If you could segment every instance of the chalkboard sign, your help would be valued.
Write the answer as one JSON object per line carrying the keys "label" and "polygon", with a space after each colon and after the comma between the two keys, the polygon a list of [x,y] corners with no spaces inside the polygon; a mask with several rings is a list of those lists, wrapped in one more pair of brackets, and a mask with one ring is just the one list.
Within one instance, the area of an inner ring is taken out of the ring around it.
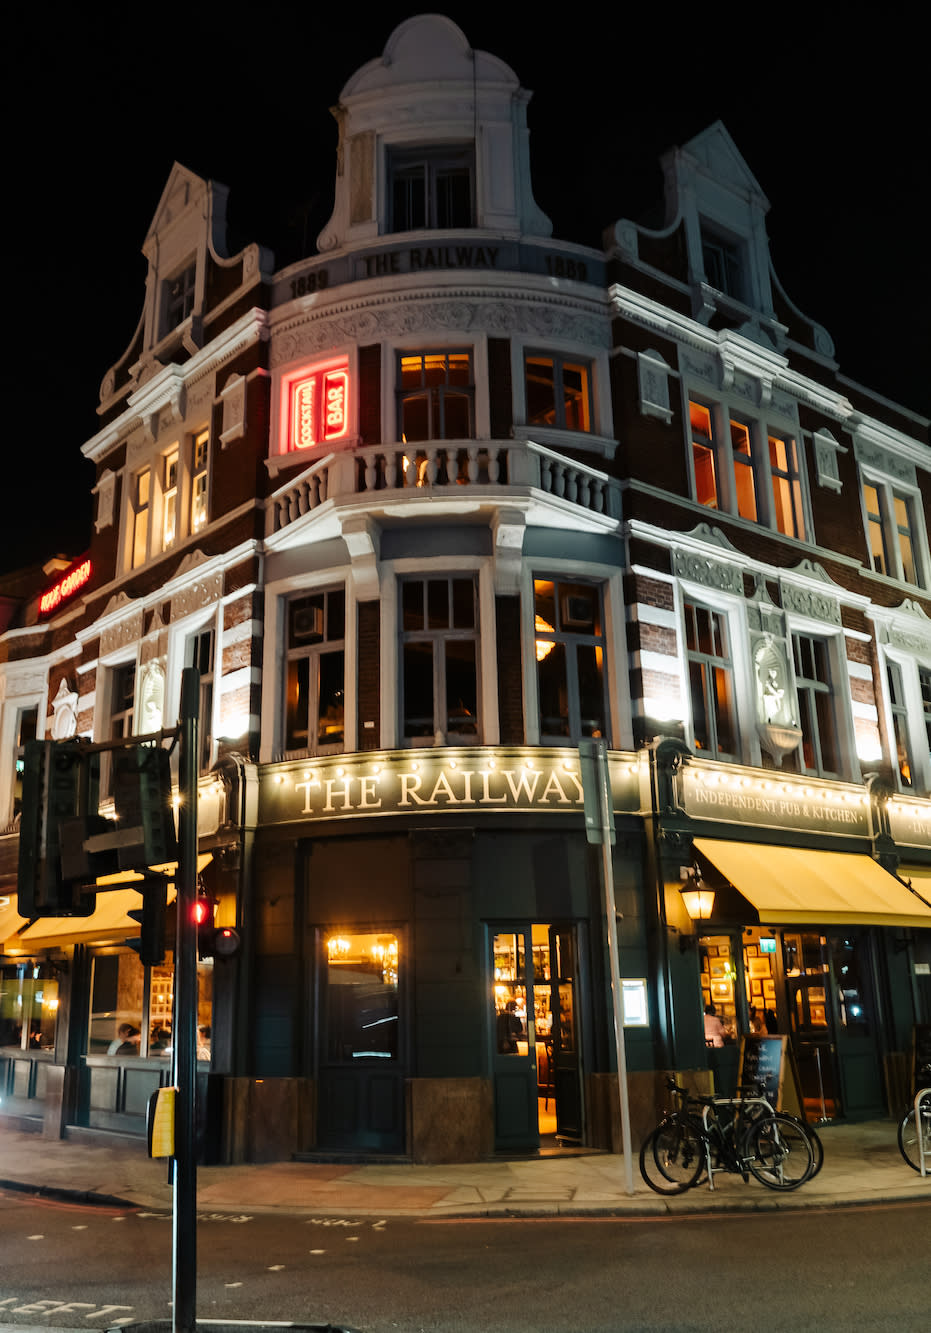
{"label": "chalkboard sign", "polygon": [[918,1024],[913,1030],[912,1097],[923,1088],[931,1086],[931,1024]]}
{"label": "chalkboard sign", "polygon": [[738,1084],[763,1083],[766,1096],[775,1109],[784,1110],[791,1114],[802,1115],[803,1101],[793,1055],[786,1036],[771,1036],[743,1035],[740,1041]]}

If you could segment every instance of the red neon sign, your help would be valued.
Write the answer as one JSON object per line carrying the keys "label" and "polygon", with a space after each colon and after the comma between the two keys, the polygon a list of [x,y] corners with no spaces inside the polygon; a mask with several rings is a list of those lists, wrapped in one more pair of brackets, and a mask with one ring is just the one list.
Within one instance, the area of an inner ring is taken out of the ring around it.
{"label": "red neon sign", "polygon": [[74,567],[57,583],[40,597],[39,606],[39,614],[46,614],[57,608],[62,601],[67,599],[87,583],[91,576],[92,568],[90,559],[86,559]]}
{"label": "red neon sign", "polygon": [[290,380],[287,431],[284,448],[286,452],[340,439],[348,433],[349,415],[349,376],[346,368],[330,366],[317,368]]}

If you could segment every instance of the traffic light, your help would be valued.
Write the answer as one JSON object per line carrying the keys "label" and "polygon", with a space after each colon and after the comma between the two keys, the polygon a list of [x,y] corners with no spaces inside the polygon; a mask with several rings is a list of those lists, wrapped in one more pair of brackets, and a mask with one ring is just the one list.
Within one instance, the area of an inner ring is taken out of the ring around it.
{"label": "traffic light", "polygon": [[134,745],[114,751],[112,755],[114,800],[119,826],[125,830],[133,830],[138,836],[133,843],[119,848],[120,869],[139,869],[176,860],[178,855],[172,799],[169,751],[157,745]]}
{"label": "traffic light", "polygon": [[167,880],[161,876],[154,875],[146,878],[142,886],[143,908],[129,910],[128,915],[141,924],[140,938],[125,941],[129,946],[137,951],[143,965],[156,966],[162,963],[165,955]]}
{"label": "traffic light", "polygon": [[99,792],[99,753],[86,751],[79,742],[28,741],[25,746],[19,848],[18,883],[18,903],[20,914],[28,918],[54,916],[87,916],[93,913],[96,903],[95,893],[82,893],[82,884],[94,879],[94,874],[64,874],[62,867],[62,826],[72,824],[76,818],[85,818],[92,812],[96,817]]}
{"label": "traffic light", "polygon": [[203,959],[213,957],[214,949],[214,939],[216,931],[214,923],[216,904],[213,900],[201,894],[196,900],[193,907],[194,921],[197,931],[197,953],[199,959]]}

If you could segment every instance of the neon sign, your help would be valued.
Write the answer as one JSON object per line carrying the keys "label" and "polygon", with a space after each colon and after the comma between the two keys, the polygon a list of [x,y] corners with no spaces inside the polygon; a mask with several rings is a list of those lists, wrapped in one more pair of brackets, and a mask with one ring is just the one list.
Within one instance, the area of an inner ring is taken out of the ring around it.
{"label": "neon sign", "polygon": [[287,425],[283,453],[337,440],[348,434],[349,418],[349,377],[347,365],[343,362],[321,366],[299,372],[285,381],[283,396]]}
{"label": "neon sign", "polygon": [[91,576],[92,568],[90,559],[86,559],[71,569],[51,588],[41,595],[39,603],[39,614],[46,614],[57,608],[63,600],[66,600],[87,583]]}

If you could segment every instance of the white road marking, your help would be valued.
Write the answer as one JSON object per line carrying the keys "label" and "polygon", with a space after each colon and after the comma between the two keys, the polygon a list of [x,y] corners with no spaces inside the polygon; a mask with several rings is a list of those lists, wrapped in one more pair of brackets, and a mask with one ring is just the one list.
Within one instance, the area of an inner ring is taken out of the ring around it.
{"label": "white road marking", "polygon": [[267,1271],[282,1271],[286,1268],[282,1263],[277,1265],[273,1265],[268,1267]]}
{"label": "white road marking", "polygon": [[325,1250],[319,1249],[314,1249],[309,1251],[310,1254],[315,1255],[321,1255],[325,1253]]}
{"label": "white road marking", "polygon": [[81,1224],[79,1225],[75,1225],[70,1229],[77,1230],[81,1230],[88,1229],[86,1224]]}
{"label": "white road marking", "polygon": [[26,1238],[32,1240],[40,1240],[46,1238],[41,1234],[37,1234],[35,1235],[31,1235]]}

